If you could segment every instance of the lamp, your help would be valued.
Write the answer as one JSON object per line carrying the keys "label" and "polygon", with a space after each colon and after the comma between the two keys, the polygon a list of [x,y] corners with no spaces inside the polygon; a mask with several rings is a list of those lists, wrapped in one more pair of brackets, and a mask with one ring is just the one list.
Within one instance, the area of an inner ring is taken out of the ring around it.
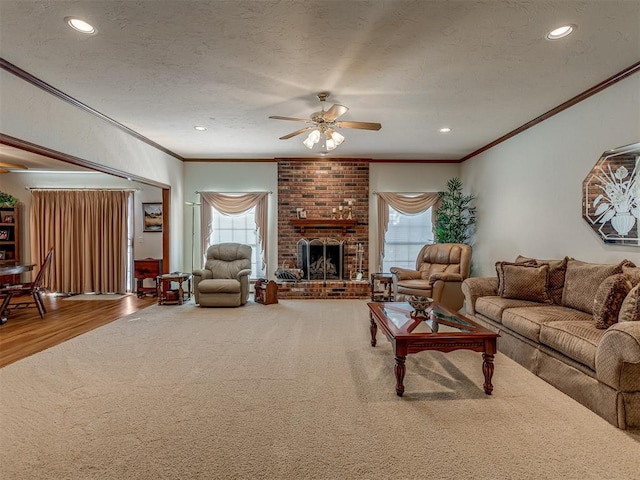
{"label": "lamp", "polygon": [[324,143],[327,151],[333,150],[343,143],[345,139],[345,137],[335,130],[324,125],[322,125],[311,131],[307,138],[302,142],[307,148],[312,149],[320,140],[323,134],[325,139]]}
{"label": "lamp", "polygon": [[[191,249],[191,271],[193,274],[194,266],[194,258],[195,236],[195,207],[200,206],[202,203],[192,202],[185,202],[185,204],[191,207],[192,211],[192,222]],[[189,295],[194,294],[190,290]],[[189,283],[190,287],[193,284]]]}

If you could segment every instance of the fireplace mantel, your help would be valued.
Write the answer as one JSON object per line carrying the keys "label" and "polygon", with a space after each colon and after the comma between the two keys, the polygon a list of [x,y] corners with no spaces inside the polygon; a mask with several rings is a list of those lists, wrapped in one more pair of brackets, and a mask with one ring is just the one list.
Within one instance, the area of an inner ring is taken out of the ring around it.
{"label": "fireplace mantel", "polygon": [[346,233],[348,228],[353,228],[357,225],[357,221],[353,219],[350,220],[346,219],[332,219],[321,218],[317,219],[292,219],[290,224],[300,228],[301,234],[305,235],[305,228],[309,227],[318,228],[342,228],[344,236]]}

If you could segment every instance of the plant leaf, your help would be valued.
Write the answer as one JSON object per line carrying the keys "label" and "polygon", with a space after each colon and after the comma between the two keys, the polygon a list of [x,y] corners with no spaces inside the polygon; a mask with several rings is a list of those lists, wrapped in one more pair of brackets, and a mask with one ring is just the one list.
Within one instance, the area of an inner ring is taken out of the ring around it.
{"label": "plant leaf", "polygon": [[607,203],[602,203],[596,210],[594,214],[596,216],[598,216],[603,213],[610,208],[610,205]]}
{"label": "plant leaf", "polygon": [[615,216],[615,212],[616,213],[614,209],[611,209],[603,216],[599,223],[603,224],[605,223]]}

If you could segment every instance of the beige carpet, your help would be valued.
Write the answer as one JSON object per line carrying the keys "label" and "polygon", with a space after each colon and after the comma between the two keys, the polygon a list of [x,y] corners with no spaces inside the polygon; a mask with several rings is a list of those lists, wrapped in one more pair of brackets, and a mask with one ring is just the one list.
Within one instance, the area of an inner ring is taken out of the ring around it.
{"label": "beige carpet", "polygon": [[128,296],[124,294],[95,294],[91,293],[89,294],[79,294],[70,296],[63,299],[65,301],[89,300],[104,301],[115,300],[119,300]]}
{"label": "beige carpet", "polygon": [[266,306],[251,303],[238,309],[200,309],[191,303],[180,306],[155,305],[0,370],[0,479],[505,479],[640,479],[640,434],[620,431],[504,356],[497,355],[493,397],[483,394],[480,354],[462,351],[446,354],[427,352],[408,357],[404,399],[395,396],[392,349],[379,332],[377,348],[370,347],[367,304],[357,300],[281,300],[279,304]]}

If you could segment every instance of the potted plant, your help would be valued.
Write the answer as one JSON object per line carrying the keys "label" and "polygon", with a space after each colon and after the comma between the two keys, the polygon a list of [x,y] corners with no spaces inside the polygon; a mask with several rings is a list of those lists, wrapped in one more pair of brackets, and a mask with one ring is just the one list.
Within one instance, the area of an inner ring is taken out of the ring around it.
{"label": "potted plant", "polygon": [[435,211],[436,224],[434,232],[436,243],[468,243],[471,236],[473,227],[476,222],[476,208],[473,204],[476,197],[472,195],[465,195],[462,191],[462,183],[459,178],[455,177],[449,180],[447,184],[448,191],[439,193],[439,208]]}
{"label": "potted plant", "polygon": [[3,206],[10,206],[12,207],[16,205],[19,201],[16,197],[13,197],[13,196],[3,192],[0,192],[0,205]]}

